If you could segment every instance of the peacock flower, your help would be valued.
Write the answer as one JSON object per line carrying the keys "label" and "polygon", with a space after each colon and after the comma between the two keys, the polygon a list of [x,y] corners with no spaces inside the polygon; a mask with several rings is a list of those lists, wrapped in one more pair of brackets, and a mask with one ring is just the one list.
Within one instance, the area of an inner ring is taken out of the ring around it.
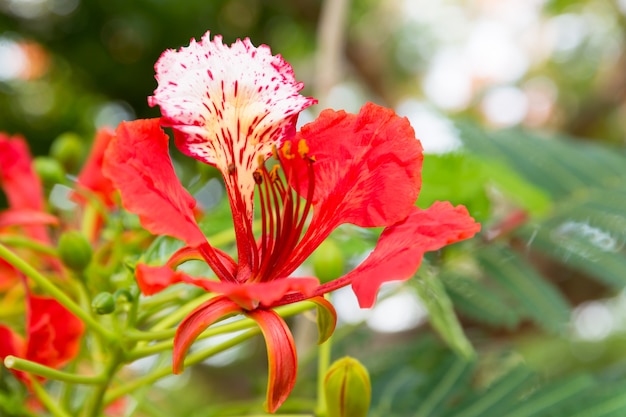
{"label": "peacock flower", "polygon": [[[322,297],[326,293],[351,284],[362,308],[373,306],[379,286],[388,281],[409,279],[418,269],[423,253],[472,236],[480,229],[464,208],[440,201],[424,211],[414,206],[421,184],[422,148],[407,120],[384,108],[368,102],[358,114],[329,110],[322,111],[318,119],[295,132],[297,115],[316,100],[299,95],[303,85],[295,80],[292,68],[279,56],[273,56],[268,46],[254,47],[248,39],[226,46],[218,35],[211,40],[208,32],[203,39],[177,51],[167,50],[156,63],[158,87],[148,103],[160,106],[162,118],[121,123],[105,155],[104,172],[121,192],[123,207],[139,215],[142,225],[154,234],[165,234],[182,240],[188,245],[176,252],[164,266],[137,265],[136,275],[140,289],[147,296],[178,282],[190,283],[218,295],[197,308],[182,321],[174,339],[173,372],[181,372],[187,350],[199,334],[215,322],[229,315],[242,314],[257,322],[267,343],[269,370],[266,409],[274,413],[287,398],[295,382],[297,365],[294,341],[284,320],[272,308],[305,300],[313,301],[330,320],[321,337],[322,341],[333,332],[336,315],[331,304]],[[232,210],[237,249],[236,259],[209,244],[194,218],[195,200],[177,180],[168,151],[168,137],[160,126],[172,127],[176,146],[185,154],[220,169]],[[385,227],[374,250],[364,262],[344,276],[321,285],[316,277],[293,277],[294,272],[338,226],[347,222],[362,227]],[[217,278],[193,277],[175,268],[189,259],[203,259],[211,268]],[[261,234],[255,234],[252,225],[255,214],[260,218]],[[259,202],[255,213],[255,193]]]}

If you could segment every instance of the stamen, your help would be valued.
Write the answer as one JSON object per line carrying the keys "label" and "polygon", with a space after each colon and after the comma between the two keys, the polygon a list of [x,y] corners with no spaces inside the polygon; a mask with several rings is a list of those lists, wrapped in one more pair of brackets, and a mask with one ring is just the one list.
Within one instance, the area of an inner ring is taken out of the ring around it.
{"label": "stamen", "polygon": [[[261,209],[262,223],[262,233],[259,250],[260,265],[254,270],[250,281],[255,282],[266,282],[280,276],[281,272],[291,265],[290,259],[301,238],[312,204],[314,185],[313,158],[308,156],[309,149],[305,141],[300,141],[298,145],[298,153],[292,153],[290,141],[286,143],[280,150],[273,149],[273,154],[279,163],[268,170],[264,163],[260,162],[258,170],[254,174],[255,182],[258,186]],[[300,188],[300,180],[294,172],[291,164],[288,165],[284,162],[300,156],[307,166],[307,193],[304,206],[296,190]],[[281,167],[289,167],[289,171],[280,176]],[[295,182],[291,188],[286,179],[291,177]]]}
{"label": "stamen", "polygon": [[[291,142],[285,142],[285,143],[281,149],[282,156],[285,158],[289,160],[293,159],[295,156],[291,151]],[[280,157],[281,156],[278,156],[278,160]]]}
{"label": "stamen", "polygon": [[305,139],[301,139],[298,143],[298,152],[303,159],[308,155],[309,149]]}

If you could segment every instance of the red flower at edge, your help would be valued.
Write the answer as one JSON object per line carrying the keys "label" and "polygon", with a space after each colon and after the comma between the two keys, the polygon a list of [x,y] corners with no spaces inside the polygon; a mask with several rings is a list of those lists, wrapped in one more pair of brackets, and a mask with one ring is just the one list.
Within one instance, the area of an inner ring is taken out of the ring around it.
{"label": "red flower at edge", "polygon": [[9,137],[0,131],[0,184],[8,200],[9,209],[0,212],[0,229],[5,227],[18,225],[23,226],[25,231],[30,237],[45,242],[50,242],[44,224],[57,224],[57,219],[53,216],[44,212],[45,203],[42,185],[32,166],[32,158],[26,142],[21,136]]}
{"label": "red flower at edge", "polygon": [[[8,327],[0,325],[0,358],[3,359],[7,356],[11,355],[54,368],[61,368],[77,355],[80,348],[80,342],[84,329],[83,323],[54,299],[29,294],[27,297],[28,309],[26,328],[26,337],[23,338]],[[23,372],[15,371],[16,376],[29,385],[29,379]]]}
{"label": "red flower at edge", "polygon": [[[258,322],[268,346],[269,376],[266,408],[272,413],[285,401],[296,380],[296,354],[293,340],[285,321],[271,309],[277,306],[310,299],[335,317],[334,309],[321,295],[351,284],[362,307],[371,307],[382,282],[409,279],[418,269],[423,253],[472,236],[480,229],[464,208],[440,201],[425,211],[414,206],[421,186],[422,147],[408,121],[385,108],[369,103],[357,115],[327,110],[296,134],[295,124],[298,114],[316,101],[298,94],[303,85],[295,80],[291,67],[279,56],[272,56],[269,46],[254,47],[248,39],[226,46],[218,36],[211,41],[208,32],[199,44],[193,40],[187,48],[166,51],[156,64],[158,88],[148,102],[161,108],[163,118],[121,123],[106,153],[103,170],[120,191],[124,207],[138,214],[143,226],[154,234],[166,234],[183,240],[189,245],[175,253],[165,266],[155,267],[139,264],[135,273],[142,292],[148,296],[176,282],[188,282],[220,295],[201,305],[181,322],[174,340],[173,371],[181,372],[186,351],[198,335],[216,321],[232,314],[243,314]],[[159,125],[173,128],[176,146],[187,155],[217,167],[223,176],[233,215],[237,244],[237,261],[209,244],[194,219],[195,200],[177,180],[168,151],[168,138]],[[292,274],[335,228],[344,223],[385,228],[372,254],[349,274],[321,286],[315,277],[293,278]],[[188,259],[204,259],[216,274],[218,280],[192,277],[175,268]],[[262,230],[260,236],[253,235],[254,193],[258,193]],[[276,163],[272,168],[267,161],[272,157]]]}

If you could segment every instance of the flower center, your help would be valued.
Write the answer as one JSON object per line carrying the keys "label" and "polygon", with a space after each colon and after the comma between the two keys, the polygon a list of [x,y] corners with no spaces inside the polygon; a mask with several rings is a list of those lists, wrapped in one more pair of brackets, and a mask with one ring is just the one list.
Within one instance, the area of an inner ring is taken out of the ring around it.
{"label": "flower center", "polygon": [[[305,140],[299,140],[297,153],[292,153],[291,142],[286,142],[280,150],[273,148],[273,158],[278,163],[268,168],[265,161],[259,158],[259,167],[253,175],[258,191],[262,230],[260,240],[254,244],[257,248],[253,262],[255,266],[247,282],[266,282],[280,277],[276,275],[288,261],[300,239],[312,207],[311,202],[313,196],[314,186],[313,164],[316,160],[308,154],[309,150]],[[285,160],[289,160],[300,157],[306,165],[306,177],[308,184],[305,202],[294,189],[299,189],[299,178],[291,163],[286,167]],[[287,178],[293,179],[295,187],[291,187]]]}

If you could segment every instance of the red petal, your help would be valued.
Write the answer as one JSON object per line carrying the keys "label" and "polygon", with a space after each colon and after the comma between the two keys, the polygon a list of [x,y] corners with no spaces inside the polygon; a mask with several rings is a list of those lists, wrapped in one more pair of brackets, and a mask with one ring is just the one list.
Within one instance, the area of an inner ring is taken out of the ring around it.
{"label": "red petal", "polygon": [[[315,186],[312,204],[316,205],[316,217],[323,217],[327,222],[332,211],[333,224],[348,222],[364,227],[378,227],[391,225],[405,218],[416,201],[421,184],[422,147],[407,119],[399,117],[391,110],[368,102],[357,115],[329,110],[323,111],[317,120],[304,126],[293,141],[292,149],[296,149],[301,138],[307,141],[309,156],[315,158],[314,164]],[[297,187],[300,195],[305,197],[308,185],[306,167],[301,158],[293,158],[297,172],[297,179],[291,174],[290,181],[293,186]]]}
{"label": "red petal", "polygon": [[[103,165],[105,152],[115,134],[109,129],[100,129],[97,133],[90,153],[78,177],[77,181],[78,185],[98,195],[106,205],[110,207],[114,205],[113,196],[115,188],[111,180],[103,175]],[[79,203],[85,200],[78,197]]]}
{"label": "red petal", "polygon": [[[0,132],[0,183],[8,200],[9,208],[19,210],[23,209],[42,212],[45,206],[42,185],[32,166],[32,158],[25,140],[17,136],[11,138]],[[44,242],[49,240],[46,230],[41,226],[30,226],[25,229],[30,236]]]}
{"label": "red petal", "polygon": [[7,356],[11,355],[19,357],[23,357],[24,353],[24,342],[21,337],[12,330],[6,326],[0,325],[0,359],[4,360],[3,359]]}
{"label": "red petal", "polygon": [[192,196],[183,188],[176,176],[168,151],[168,137],[160,127],[158,118],[121,123],[106,153],[103,168],[104,175],[110,178],[121,193],[124,207],[138,215],[143,226],[154,234],[165,234],[181,239],[191,246],[197,246],[206,241],[195,220],[193,212],[196,203]]}
{"label": "red petal", "polygon": [[180,324],[175,335],[173,353],[173,372],[178,374],[182,372],[184,364],[184,358],[190,346],[201,333],[211,325],[217,321],[230,315],[243,312],[240,306],[224,297],[216,297],[201,305],[188,315]]}
{"label": "red petal", "polygon": [[142,264],[138,264],[135,271],[136,280],[143,295],[152,295],[163,290],[171,285],[181,282],[182,273],[174,271],[167,266],[163,266],[155,267]]}
{"label": "red petal", "polygon": [[43,193],[41,183],[34,171],[32,167],[32,158],[26,142],[23,138],[17,136],[12,138],[0,133],[0,182],[8,199],[9,207],[16,209],[30,209],[38,211],[42,211],[44,207]]}
{"label": "red petal", "polygon": [[319,282],[318,278],[308,277],[278,279],[273,281],[258,283],[239,283],[223,282],[205,279],[197,279],[178,272],[176,273],[181,274],[180,279],[185,282],[201,287],[210,292],[222,294],[245,309],[250,310],[260,307],[272,307],[274,303],[282,298],[287,294],[297,293],[303,295],[307,298],[313,295],[315,291],[319,286]]}
{"label": "red petal", "polygon": [[45,212],[26,209],[10,209],[0,213],[0,228],[11,226],[30,225],[43,225],[47,224],[56,225],[59,223],[58,219],[54,216]]}
{"label": "red petal", "polygon": [[283,404],[291,392],[296,381],[297,371],[297,358],[294,340],[288,327],[284,320],[274,311],[260,309],[245,313],[247,316],[256,321],[260,328],[266,341],[268,360],[268,378],[267,397],[265,407],[268,412],[273,413]]}
{"label": "red petal", "polygon": [[466,208],[462,206],[453,207],[449,202],[435,202],[430,208],[423,210],[416,207],[406,220],[384,230],[375,249],[363,263],[340,280],[352,280],[352,287],[359,301],[360,306],[364,308],[371,307],[374,303],[379,288],[384,282],[410,279],[419,268],[423,254],[429,251],[437,250],[446,245],[474,236],[480,229],[480,224],[476,223],[469,215]]}
{"label": "red petal", "polygon": [[[4,358],[10,355],[22,358],[24,358],[25,354],[24,341],[20,336],[8,327],[0,325],[0,360],[4,360]],[[18,371],[12,371],[14,375],[23,381],[24,383],[29,384],[28,376],[22,372]]]}
{"label": "red petal", "polygon": [[51,367],[61,367],[71,360],[78,354],[84,329],[83,323],[64,307],[54,299],[30,295],[29,300],[29,313],[26,344],[26,359]]}

